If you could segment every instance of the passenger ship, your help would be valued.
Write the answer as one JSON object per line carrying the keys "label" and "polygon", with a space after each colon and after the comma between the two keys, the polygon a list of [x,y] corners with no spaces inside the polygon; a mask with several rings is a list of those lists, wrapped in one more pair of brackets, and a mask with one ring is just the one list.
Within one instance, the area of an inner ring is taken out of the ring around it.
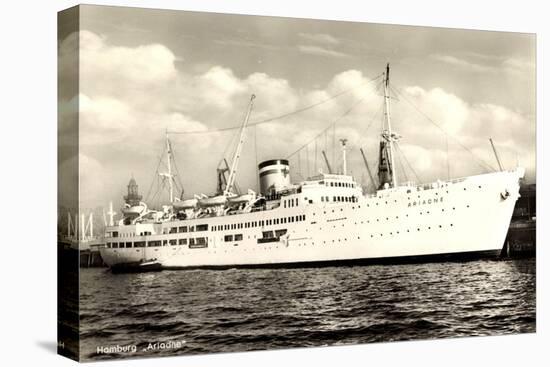
{"label": "passenger ship", "polygon": [[114,271],[138,271],[187,268],[279,267],[431,261],[435,259],[495,257],[500,254],[519,192],[519,182],[525,171],[521,168],[419,185],[398,183],[395,175],[393,145],[399,137],[390,128],[389,65],[385,71],[384,90],[385,120],[379,148],[378,189],[374,194],[364,194],[360,185],[346,171],[345,140],[343,144],[343,174],[321,173],[297,183],[290,183],[290,161],[283,159],[268,160],[258,165],[260,185],[259,195],[251,190],[242,195],[235,194],[235,177],[254,98],[250,102],[224,190],[214,197],[198,196],[185,200],[173,199],[172,173],[170,164],[171,142],[166,138],[166,153],[168,157],[168,172],[161,174],[169,180],[171,204],[158,211],[149,209],[141,199],[135,179],[130,181],[121,219],[115,226],[111,210],[111,222],[105,233],[105,247],[100,250],[103,260]]}

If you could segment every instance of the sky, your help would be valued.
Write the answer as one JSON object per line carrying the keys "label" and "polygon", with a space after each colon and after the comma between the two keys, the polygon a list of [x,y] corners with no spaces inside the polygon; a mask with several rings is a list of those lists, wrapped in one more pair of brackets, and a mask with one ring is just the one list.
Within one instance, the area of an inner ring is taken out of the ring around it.
{"label": "sky", "polygon": [[[76,116],[79,122],[80,203],[84,207],[106,206],[110,200],[120,207],[130,177],[135,177],[144,196],[149,192],[163,148],[166,130],[182,134],[170,134],[185,198],[199,193],[212,194],[216,186],[216,167],[222,158],[231,159],[238,130],[211,131],[241,125],[251,94],[257,95],[249,122],[257,122],[318,104],[313,108],[249,128],[237,176],[239,187],[257,189],[256,164],[266,159],[290,158],[292,179],[297,180],[327,170],[320,153],[325,150],[334,170],[342,170],[341,149],[333,143],[348,138],[348,171],[359,183],[370,184],[358,149],[363,148],[371,165],[376,166],[382,119],[382,91],[378,88],[386,63],[390,63],[392,128],[402,136],[396,156],[398,180],[424,182],[484,173],[497,166],[488,138],[493,139],[505,169],[512,169],[518,164],[527,168],[527,181],[534,182],[536,164],[535,75],[536,38],[530,34],[268,17],[86,5],[81,7],[79,32],[71,32],[68,26],[59,24],[59,111],[60,145],[65,144],[64,131],[69,135]],[[63,167],[71,167],[77,158],[63,153],[60,149],[60,190],[64,190]],[[77,74],[79,81],[78,93],[69,87]],[[79,55],[78,69],[69,61],[76,51]]]}

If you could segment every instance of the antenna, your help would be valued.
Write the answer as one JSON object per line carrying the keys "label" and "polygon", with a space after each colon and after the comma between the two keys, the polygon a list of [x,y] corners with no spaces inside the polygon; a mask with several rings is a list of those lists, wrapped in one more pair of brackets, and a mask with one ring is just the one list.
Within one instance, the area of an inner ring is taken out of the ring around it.
{"label": "antenna", "polygon": [[343,175],[347,175],[347,169],[346,150],[346,145],[347,139],[340,139],[340,141],[342,145],[342,150],[343,168]]}

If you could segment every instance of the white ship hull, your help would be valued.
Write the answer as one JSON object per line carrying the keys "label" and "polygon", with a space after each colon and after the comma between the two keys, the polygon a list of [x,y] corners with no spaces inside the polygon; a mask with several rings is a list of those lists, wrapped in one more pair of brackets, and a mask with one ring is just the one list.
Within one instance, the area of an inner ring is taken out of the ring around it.
{"label": "white ship hull", "polygon": [[[110,248],[101,249],[102,260],[114,269],[156,260],[162,268],[304,266],[315,264],[378,262],[395,262],[405,259],[430,259],[436,257],[482,255],[498,255],[503,245],[516,200],[519,196],[519,180],[523,175],[522,168],[514,171],[491,173],[443,183],[437,187],[418,190],[415,186],[378,191],[377,196],[360,196],[356,202],[324,202],[303,200],[306,193],[296,195],[300,200],[300,205],[250,213],[196,219],[157,224],[157,234],[141,236],[140,228],[135,226],[113,227],[107,231],[117,231],[117,237],[108,238],[107,243]],[[206,225],[208,229],[200,232],[162,233],[172,227]],[[287,230],[275,239],[262,239],[264,232]],[[203,238],[205,243],[189,247],[190,240]],[[112,248],[120,243],[124,243],[124,248]],[[149,246],[160,240],[162,245]],[[264,220],[264,226],[253,225]]]}

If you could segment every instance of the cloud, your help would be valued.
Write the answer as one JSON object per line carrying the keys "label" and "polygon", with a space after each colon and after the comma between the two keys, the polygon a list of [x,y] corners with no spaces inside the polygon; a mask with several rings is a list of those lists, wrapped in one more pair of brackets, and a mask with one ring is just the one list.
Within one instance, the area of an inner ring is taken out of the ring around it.
{"label": "cloud", "polygon": [[300,52],[313,55],[320,56],[326,56],[340,58],[346,58],[351,57],[351,55],[337,51],[336,51],[318,46],[312,45],[299,45],[298,48]]}
{"label": "cloud", "polygon": [[299,33],[299,36],[305,40],[310,41],[312,41],[318,43],[322,43],[331,45],[335,45],[340,43],[340,40],[337,38],[328,34],[320,33]]}
{"label": "cloud", "polygon": [[[59,99],[60,130],[74,128],[75,115],[80,119],[81,154],[87,159],[85,168],[91,174],[97,169],[103,181],[100,185],[93,176],[85,175],[81,185],[89,185],[84,192],[100,204],[119,198],[132,172],[142,188],[150,187],[162,150],[165,131],[205,131],[241,125],[252,92],[257,95],[251,118],[252,122],[281,115],[327,99],[344,90],[355,89],[312,109],[248,129],[237,181],[244,187],[254,187],[257,181],[255,165],[263,159],[284,158],[310,140],[307,150],[291,158],[293,178],[299,173],[304,177],[324,167],[321,151],[326,152],[336,170],[341,164],[338,138],[349,138],[349,170],[359,178],[364,169],[358,149],[364,147],[372,166],[377,160],[379,134],[382,114],[378,114],[382,100],[373,83],[359,70],[346,70],[336,74],[324,85],[315,89],[298,88],[286,79],[259,72],[241,76],[222,64],[199,69],[182,61],[177,70],[174,66],[175,54],[161,44],[146,44],[133,47],[124,47],[112,44],[110,39],[84,30],[80,36],[71,34],[60,45],[60,74],[74,72],[68,60],[77,40],[83,43],[80,91],[78,95]],[[516,111],[493,104],[469,104],[460,97],[441,88],[424,89],[417,85],[401,88],[402,93],[450,134],[486,160],[494,159],[486,138],[493,137],[507,164],[514,161],[517,152],[522,163],[534,170],[534,120]],[[222,157],[231,158],[235,145],[237,129],[206,134],[171,134],[181,180],[188,196],[200,192],[210,193],[215,189],[217,165]],[[423,181],[446,177],[446,148],[443,134],[399,97],[392,105],[393,127],[403,135],[402,150]],[[457,144],[449,140],[452,175],[479,174],[480,168],[472,164],[472,156]],[[334,51],[311,46],[304,51],[328,56],[346,57]],[[330,128],[335,121],[339,121],[336,129]]]}
{"label": "cloud", "polygon": [[513,74],[517,76],[526,76],[534,73],[535,66],[530,60],[519,58],[503,58],[496,56],[490,56],[473,53],[466,53],[470,57],[478,60],[482,60],[485,64],[450,55],[434,54],[430,55],[430,58],[438,62],[445,63],[449,65],[469,71],[479,73],[491,73],[495,74],[500,73],[504,73]]}
{"label": "cloud", "polygon": [[494,67],[487,66],[477,63],[468,61],[464,59],[458,58],[454,56],[446,55],[435,54],[430,56],[434,60],[448,64],[453,66],[467,69],[471,71],[478,72],[494,72]]}

